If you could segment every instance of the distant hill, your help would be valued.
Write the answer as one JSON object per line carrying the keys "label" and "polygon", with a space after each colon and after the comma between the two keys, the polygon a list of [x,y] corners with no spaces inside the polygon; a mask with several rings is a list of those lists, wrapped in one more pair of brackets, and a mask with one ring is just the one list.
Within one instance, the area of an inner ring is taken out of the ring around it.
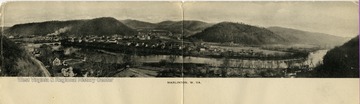
{"label": "distant hill", "polygon": [[155,29],[162,30],[166,30],[172,32],[174,34],[182,34],[183,29],[183,25],[181,21],[163,21],[158,23],[157,22]]}
{"label": "distant hill", "polygon": [[4,54],[0,55],[0,65],[1,67],[0,76],[33,76],[31,77],[38,76],[45,76],[45,72],[39,69],[44,68],[44,66],[38,63],[35,58],[31,58],[31,57],[25,50],[21,48],[16,44],[5,37],[3,36],[1,36],[0,43],[2,43],[2,47],[1,52]]}
{"label": "distant hill", "polygon": [[196,21],[186,20],[188,21],[183,21],[184,25],[185,36],[190,36],[203,31],[205,29],[213,25],[213,24],[200,21]]}
{"label": "distant hill", "polygon": [[193,35],[196,33],[200,32],[206,28],[214,24],[212,24],[200,21],[189,20],[181,21],[165,21],[157,23],[153,23],[136,20],[126,19],[128,20],[123,20],[119,21],[114,18],[110,17],[101,17],[103,18],[98,18],[86,20],[80,20],[58,21],[49,21],[32,23],[18,24],[13,26],[9,28],[5,31],[5,35],[22,36],[28,36],[32,35],[39,36],[43,36],[51,34],[56,34],[56,35],[60,34],[67,35],[111,35],[115,34],[122,35],[132,35],[136,33],[136,30],[150,29],[151,30],[155,29],[156,30],[165,30],[170,32],[174,34],[181,34],[183,33],[185,37]]}
{"label": "distant hill", "polygon": [[11,27],[8,27],[4,26],[6,27],[1,27],[1,31],[4,31],[10,28]]}
{"label": "distant hill", "polygon": [[167,30],[175,34],[181,34],[183,33],[185,37],[193,35],[196,33],[200,32],[206,28],[214,24],[212,24],[200,21],[190,20],[185,20],[183,21],[165,21],[158,23],[156,29]]}
{"label": "distant hill", "polygon": [[13,26],[9,28],[4,32],[6,36],[7,35],[22,36],[37,35],[42,36],[55,32],[55,31],[65,27],[76,26],[74,25],[79,25],[84,21],[80,20],[74,20],[70,21],[49,21],[34,23],[18,24]]}
{"label": "distant hill", "polygon": [[325,46],[323,45],[329,46],[333,46],[340,45],[344,43],[350,39],[348,38],[340,37],[322,33],[309,32],[300,30],[293,29],[280,27],[269,27],[267,29],[277,34],[286,39],[292,43],[297,44],[305,44],[316,45],[320,45]]}
{"label": "distant hill", "polygon": [[182,34],[184,31],[184,37],[189,36],[194,34],[200,32],[206,28],[211,26],[212,24],[200,21],[189,20],[179,21],[164,21],[157,23],[152,23],[136,20],[132,20],[128,19],[126,20],[122,20],[121,22],[130,27],[134,29],[149,29],[164,30],[169,31],[174,34]]}
{"label": "distant hill", "polygon": [[3,32],[10,28],[10,27],[3,26],[5,27],[1,27],[0,30],[0,34],[3,35]]}
{"label": "distant hill", "polygon": [[131,35],[135,33],[135,30],[132,29],[114,18],[110,17],[101,17],[103,18],[98,18],[87,20],[81,20],[59,21],[48,21],[44,22],[32,23],[21,24],[15,25],[6,30],[5,33],[6,35],[23,36],[27,36],[31,35],[42,36],[50,34],[55,34],[76,35],[114,35],[112,34],[125,35],[129,34]]}
{"label": "distant hill", "polygon": [[69,31],[67,32],[70,34],[91,35],[112,35],[116,34],[121,35],[134,35],[136,31],[127,26],[122,23],[114,18],[110,17],[104,17],[102,18],[97,18],[90,20],[84,21],[82,25],[71,27],[73,28]]}
{"label": "distant hill", "polygon": [[154,29],[156,26],[156,24],[148,22],[141,21],[137,20],[125,19],[127,20],[121,20],[121,22],[131,28],[136,29]]}
{"label": "distant hill", "polygon": [[323,63],[323,64],[315,68],[316,71],[315,76],[320,77],[341,77],[339,78],[345,77],[358,78],[359,76],[359,36],[357,36],[339,47],[337,47],[327,52],[328,53],[324,56]]}
{"label": "distant hill", "polygon": [[273,44],[287,43],[288,41],[284,38],[264,28],[253,26],[241,23],[223,22],[221,22],[203,30],[203,31],[192,36],[189,38],[193,38],[200,39],[207,42],[218,42],[222,43],[227,42],[232,42],[241,44],[252,45]]}

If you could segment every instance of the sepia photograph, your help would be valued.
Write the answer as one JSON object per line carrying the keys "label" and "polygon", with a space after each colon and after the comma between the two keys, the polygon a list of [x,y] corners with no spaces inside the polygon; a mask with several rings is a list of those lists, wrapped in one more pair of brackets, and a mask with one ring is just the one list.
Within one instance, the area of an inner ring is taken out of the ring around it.
{"label": "sepia photograph", "polygon": [[1,59],[0,77],[102,77],[179,78],[359,78],[359,40],[358,31],[359,27],[358,2],[352,1],[200,1],[196,2],[166,1],[16,1],[2,3],[1,20]]}

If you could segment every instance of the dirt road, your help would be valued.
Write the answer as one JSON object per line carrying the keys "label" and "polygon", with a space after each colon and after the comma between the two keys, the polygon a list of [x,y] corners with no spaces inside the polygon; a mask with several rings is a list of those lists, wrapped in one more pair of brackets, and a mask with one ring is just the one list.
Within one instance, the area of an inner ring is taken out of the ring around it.
{"label": "dirt road", "polygon": [[46,77],[51,77],[51,75],[47,69],[45,67],[42,62],[33,57],[30,58],[35,62],[36,62],[36,64],[41,68],[39,69],[43,71],[43,75]]}

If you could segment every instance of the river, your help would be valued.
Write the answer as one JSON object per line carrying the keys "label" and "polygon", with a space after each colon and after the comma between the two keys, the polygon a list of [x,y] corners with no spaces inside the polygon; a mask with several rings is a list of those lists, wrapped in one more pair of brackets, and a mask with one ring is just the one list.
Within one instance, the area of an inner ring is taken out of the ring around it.
{"label": "river", "polygon": [[[236,67],[255,68],[287,68],[291,60],[293,66],[294,65],[307,65],[311,68],[315,67],[317,64],[322,63],[322,59],[328,50],[317,50],[319,51],[311,52],[309,55],[305,60],[300,59],[296,59],[276,60],[267,60],[247,59],[229,59],[229,65],[232,67]],[[212,58],[196,57],[188,56],[184,57],[180,56],[175,56],[175,58],[174,62],[177,63],[193,63],[204,64],[208,64],[212,66],[221,66],[224,62],[225,59],[221,58]],[[151,55],[149,56],[139,56],[135,57],[136,60],[140,62],[149,63],[159,62],[161,60],[168,60],[170,56],[168,55]]]}
{"label": "river", "polygon": [[[271,60],[249,59],[228,59],[229,61],[228,65],[231,67],[252,68],[287,68],[290,66],[307,66],[308,68],[312,68],[316,67],[317,64],[322,63],[323,56],[325,55],[328,50],[317,50],[319,51],[311,52],[309,56],[303,59],[291,59],[275,60]],[[214,67],[221,66],[224,62],[225,58],[210,58],[202,57],[184,56],[186,57],[179,56],[175,56],[174,61],[176,63],[191,63],[204,64],[208,64],[211,66],[216,66]],[[170,60],[170,55],[150,55],[146,56],[136,56],[134,57],[137,62],[146,63],[156,63],[161,61],[162,60]],[[102,58],[103,61],[111,62],[115,62],[117,63],[122,61],[114,61],[117,60],[122,60],[122,56],[125,54],[110,52],[105,51],[107,52],[97,53],[100,54],[106,54],[111,55],[106,58]]]}

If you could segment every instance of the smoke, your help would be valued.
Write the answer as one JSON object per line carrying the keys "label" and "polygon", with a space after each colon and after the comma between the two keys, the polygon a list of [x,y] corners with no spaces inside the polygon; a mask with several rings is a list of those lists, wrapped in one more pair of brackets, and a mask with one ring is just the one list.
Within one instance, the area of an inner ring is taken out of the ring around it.
{"label": "smoke", "polygon": [[53,33],[48,34],[46,34],[51,36],[52,35],[58,35],[62,33],[64,33],[72,28],[69,26],[65,27],[64,27],[57,30]]}

